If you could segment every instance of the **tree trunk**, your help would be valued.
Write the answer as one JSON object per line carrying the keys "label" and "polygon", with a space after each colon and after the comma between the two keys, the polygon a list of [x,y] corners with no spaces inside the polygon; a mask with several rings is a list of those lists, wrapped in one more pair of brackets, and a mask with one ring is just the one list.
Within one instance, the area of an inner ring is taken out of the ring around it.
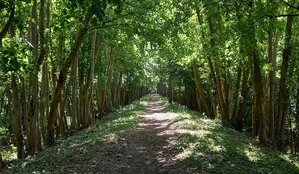
{"label": "tree trunk", "polygon": [[83,127],[88,127],[91,123],[91,110],[93,87],[94,68],[94,65],[95,59],[97,55],[97,30],[93,31],[92,40],[92,49],[91,51],[92,53],[90,61],[90,65],[88,77],[86,85],[84,92],[84,102],[85,100],[84,107],[85,108],[84,111],[85,111],[84,116],[84,123]]}
{"label": "tree trunk", "polygon": [[264,98],[263,89],[262,76],[260,66],[260,62],[259,57],[258,57],[256,48],[254,48],[250,57],[251,57],[252,70],[253,74],[252,80],[254,93],[255,107],[255,111],[253,114],[257,116],[258,122],[258,130],[259,140],[262,144],[266,144],[267,142],[267,126],[265,117],[264,112]]}
{"label": "tree trunk", "polygon": [[169,104],[170,103],[174,102],[173,101],[173,82],[172,77],[169,76],[168,79],[167,84],[168,82],[168,91],[167,92]]}
{"label": "tree trunk", "polygon": [[60,116],[58,120],[57,119],[59,126],[59,137],[61,138],[65,136],[65,133],[68,128],[67,129],[67,124],[65,112],[65,108],[67,96],[66,91],[69,91],[67,90],[66,89],[61,100],[59,104],[59,116]]}
{"label": "tree trunk", "polygon": [[107,106],[106,107],[109,111],[113,110],[112,101],[112,90],[111,92],[112,87],[111,85],[113,73],[113,63],[114,63],[112,50],[112,46],[109,47],[109,52],[107,57],[108,59],[108,64],[107,77],[106,94],[106,100],[105,102]]}
{"label": "tree trunk", "polygon": [[[30,80],[31,86],[32,86],[30,106],[30,117],[29,115],[30,123],[30,129],[29,146],[29,154],[33,155],[38,152],[41,151],[41,142],[40,136],[38,118],[39,120],[39,100],[38,93],[39,95],[38,80],[39,66],[40,66],[39,62],[38,53],[38,41],[37,24],[33,22],[31,24],[31,42],[33,46],[33,54],[34,70],[31,75]],[[34,21],[38,21],[37,14],[37,0],[33,0],[32,13],[32,17]]]}
{"label": "tree trunk", "polygon": [[73,61],[76,59],[78,51],[79,50],[81,45],[88,30],[88,26],[90,19],[92,16],[91,9],[89,9],[85,18],[84,23],[86,25],[82,28],[80,30],[73,47],[72,48],[70,53],[60,71],[59,76],[52,101],[50,106],[50,110],[48,122],[48,132],[47,141],[48,145],[53,145],[55,142],[54,125],[55,117],[62,89],[65,83],[67,77],[68,71]]}
{"label": "tree trunk", "polygon": [[[273,20],[276,20],[271,17],[269,18],[268,45],[268,62],[271,66],[268,76],[267,89],[266,109],[267,116],[269,128],[268,133],[269,138],[271,142],[274,142],[275,137],[274,136],[274,126],[275,118],[274,120],[275,114],[275,79],[274,68],[276,64],[276,60],[278,41],[278,34],[274,35],[275,33],[275,29],[273,29]],[[276,0],[269,0],[269,5],[270,5]]]}
{"label": "tree trunk", "polygon": [[[257,118],[258,126],[258,130],[259,140],[261,144],[266,145],[268,136],[267,135],[267,124],[264,112],[264,98],[263,85],[263,81],[261,67],[260,58],[258,54],[257,45],[256,34],[255,23],[252,21],[254,20],[252,14],[250,14],[249,17],[249,21],[248,21],[250,28],[248,31],[248,33],[250,37],[248,40],[249,48],[248,52],[249,54],[249,61],[251,65],[252,79],[254,97],[254,103],[253,107],[254,109],[252,115],[253,113],[253,123],[255,120],[255,118]],[[251,0],[249,4],[249,8],[252,9],[254,8],[254,0]]]}
{"label": "tree trunk", "polygon": [[49,113],[49,73],[47,60],[43,65],[42,72],[42,76],[41,93],[41,98],[40,115],[40,119],[42,135],[44,142],[46,139],[46,128],[44,122],[48,119]]}
{"label": "tree trunk", "polygon": [[72,71],[71,75],[72,79],[72,108],[71,125],[71,129],[73,130],[77,130],[79,128],[78,109],[78,74],[78,59],[75,59],[73,62],[72,67]]}
{"label": "tree trunk", "polygon": [[278,110],[276,122],[276,126],[275,127],[277,128],[275,138],[279,149],[282,150],[283,140],[283,136],[284,130],[287,111],[288,95],[287,97],[288,90],[287,85],[288,69],[291,56],[292,46],[291,48],[292,31],[293,17],[288,15],[287,20],[286,27],[285,46],[283,50],[283,54],[282,57],[283,59],[280,72],[281,72],[279,86],[279,87]]}
{"label": "tree trunk", "polygon": [[[241,98],[239,99],[237,99],[237,103],[235,104],[236,108],[234,112],[235,112],[232,117],[232,124],[234,128],[238,131],[242,131],[243,127],[243,121],[245,117],[245,113],[246,109],[248,95],[249,89],[248,82],[249,78],[249,74],[250,74],[248,69],[245,69],[243,73],[243,76],[241,84],[241,89],[240,94],[241,92]],[[238,95],[237,97],[239,97]]]}
{"label": "tree trunk", "polygon": [[19,95],[19,91],[18,87],[15,73],[12,73],[11,78],[11,97],[13,109],[12,127],[14,138],[15,143],[17,148],[17,156],[19,159],[23,157],[23,137],[22,133],[21,114],[21,105]]}
{"label": "tree trunk", "polygon": [[[46,36],[44,30],[45,30],[45,26],[44,22],[45,14],[46,0],[41,0],[40,3],[40,48],[41,52],[39,57],[38,64],[43,64],[42,69],[42,74],[41,93],[41,97],[40,114],[39,123],[40,121],[41,134],[43,138],[44,141],[46,138],[46,129],[44,124],[47,119],[48,115],[49,103],[49,79],[48,72],[49,74],[47,59],[48,52],[47,45],[47,41]],[[47,61],[43,62],[45,58],[46,60]],[[47,26],[48,28],[48,23]]]}
{"label": "tree trunk", "polygon": [[[29,151],[28,141],[28,137],[30,137],[30,132],[29,119],[28,115],[29,116],[28,108],[29,108],[28,96],[29,96],[27,91],[30,89],[27,89],[26,82],[25,78],[21,78],[21,102],[22,112],[23,126],[24,126],[23,130],[24,130],[27,137],[27,141],[28,142],[24,141],[25,145],[25,151]],[[24,156],[26,156],[25,153]]]}
{"label": "tree trunk", "polygon": [[[200,76],[198,70],[198,68],[195,61],[194,62],[193,60],[192,65],[194,76],[195,83],[196,85],[196,96],[199,107],[199,110],[200,108],[201,112],[205,112],[208,117],[212,117],[212,114],[211,116],[210,111],[207,105],[207,101],[204,95],[204,94],[201,82],[200,81]],[[203,108],[201,108],[201,106],[202,104]]]}

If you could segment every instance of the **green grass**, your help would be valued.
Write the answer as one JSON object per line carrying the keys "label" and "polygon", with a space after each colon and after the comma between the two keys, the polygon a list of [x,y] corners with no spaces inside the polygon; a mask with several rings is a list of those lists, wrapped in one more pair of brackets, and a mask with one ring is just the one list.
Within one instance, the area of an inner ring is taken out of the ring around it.
{"label": "green grass", "polygon": [[165,110],[165,112],[170,112],[179,113],[179,117],[171,124],[171,128],[175,128],[181,130],[185,130],[184,133],[179,134],[175,143],[175,147],[179,153],[177,155],[178,162],[186,164],[196,168],[204,173],[236,173],[240,174],[257,173],[271,173],[275,174],[288,173],[299,173],[299,162],[297,158],[261,147],[258,144],[255,140],[242,133],[235,131],[231,129],[222,127],[221,124],[215,122],[202,116],[198,113],[187,109],[181,106],[173,104],[168,106]]}
{"label": "green grass", "polygon": [[[182,106],[175,104],[169,104],[165,98],[160,98],[160,102],[164,105],[165,109],[161,112],[174,113],[179,116],[169,125],[171,129],[182,130],[177,136],[170,148],[174,148],[176,163],[185,166],[190,166],[190,168],[196,168],[203,173],[236,173],[241,174],[270,173],[277,174],[286,173],[288,174],[299,173],[299,161],[296,157],[284,154],[264,148],[258,145],[257,141],[243,134],[228,128],[222,127],[220,123],[211,120],[194,111],[189,110]],[[42,153],[35,157],[31,157],[16,163],[7,173],[61,173],[71,171],[73,158],[92,156],[100,145],[116,140],[119,134],[123,132],[136,127],[138,123],[138,115],[142,114],[145,110],[149,96],[147,96],[142,100],[138,101],[111,114],[98,121],[88,129],[77,133],[59,142],[56,146],[45,149]],[[58,170],[55,165],[62,163],[63,167]]]}
{"label": "green grass", "polygon": [[[90,128],[76,133],[59,142],[55,146],[47,148],[40,154],[38,156],[26,158],[27,159],[15,163],[13,167],[5,172],[8,173],[20,173],[24,174],[29,173],[57,173],[64,171],[68,171],[68,168],[71,168],[72,164],[72,158],[79,156],[88,156],[95,153],[96,147],[101,144],[106,143],[113,140],[117,138],[118,134],[133,128],[138,125],[138,116],[144,112],[146,104],[146,100],[143,99],[116,111],[106,116],[102,119],[93,124]],[[62,171],[58,171],[54,164],[60,164],[63,163],[64,168],[59,169]]]}
{"label": "green grass", "polygon": [[2,127],[0,127],[0,144],[1,142],[0,148],[0,152],[2,156],[2,160],[5,161],[11,161],[15,159],[16,159],[16,147],[12,145],[10,145],[10,141],[11,141],[8,134],[8,130],[6,128]]}

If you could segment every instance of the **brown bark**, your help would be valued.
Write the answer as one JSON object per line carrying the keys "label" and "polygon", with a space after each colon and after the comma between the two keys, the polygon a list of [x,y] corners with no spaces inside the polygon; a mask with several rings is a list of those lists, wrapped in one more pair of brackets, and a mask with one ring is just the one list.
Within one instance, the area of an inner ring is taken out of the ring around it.
{"label": "brown bark", "polygon": [[[299,132],[299,85],[297,82],[297,90],[296,105],[296,114],[297,128]],[[299,83],[299,71],[297,74],[297,79]]]}
{"label": "brown bark", "polygon": [[[268,62],[271,66],[268,76],[267,89],[266,107],[266,111],[267,115],[266,116],[268,120],[269,130],[268,129],[268,134],[270,141],[274,142],[274,129],[275,105],[275,79],[274,68],[276,64],[276,60],[278,41],[278,37],[277,33],[275,36],[275,30],[271,28],[273,28],[273,20],[274,20],[271,16],[269,19],[268,44]],[[269,4],[271,5],[275,0],[268,0]]]}
{"label": "brown bark", "polygon": [[[205,96],[204,95],[203,89],[200,79],[200,75],[198,71],[198,68],[195,61],[193,61],[192,64],[193,71],[195,80],[196,88],[196,95],[197,101],[201,111],[206,113],[208,117],[212,117],[212,114],[211,116],[210,111],[207,105],[207,101]],[[200,107],[202,104],[203,108]]]}
{"label": "brown bark", "polygon": [[235,106],[236,106],[234,113],[235,112],[232,117],[232,124],[234,128],[238,131],[242,131],[243,127],[243,121],[245,117],[245,113],[246,109],[248,95],[249,89],[248,81],[249,79],[249,70],[247,69],[245,69],[244,73],[243,71],[243,76],[241,84],[241,92],[240,90],[241,95],[241,99],[238,99],[236,104],[235,102]]}
{"label": "brown bark", "polygon": [[120,72],[119,77],[118,87],[116,100],[117,106],[120,106],[121,104],[121,94],[122,82],[123,74],[124,73]]}
{"label": "brown bark", "polygon": [[78,70],[78,59],[75,59],[73,62],[72,66],[72,70],[71,74],[72,78],[72,108],[71,125],[71,129],[73,130],[77,130],[79,127],[78,122],[79,124],[78,117],[78,96],[77,98],[78,92],[78,76],[77,78]]}
{"label": "brown bark", "polygon": [[14,139],[17,149],[17,156],[19,159],[23,157],[23,137],[22,133],[21,114],[21,105],[19,95],[19,91],[18,87],[15,73],[12,73],[11,78],[11,97],[13,109],[12,129],[13,131]]}
{"label": "brown bark", "polygon": [[47,60],[43,65],[42,72],[42,76],[41,93],[41,98],[40,115],[40,123],[43,140],[46,140],[46,128],[44,122],[48,119],[49,111],[49,73]]}
{"label": "brown bark", "polygon": [[[28,107],[29,109],[28,95],[28,90],[26,86],[26,82],[25,78],[21,78],[21,92],[22,114],[23,123],[24,129],[26,136],[29,137],[30,137],[30,133],[29,118],[29,114]],[[24,141],[25,145],[25,151],[29,151],[28,142],[26,142],[26,141]],[[28,141],[28,138],[27,139],[27,140]]]}
{"label": "brown bark", "polygon": [[109,46],[109,52],[107,56],[108,62],[107,79],[107,83],[105,92],[106,92],[105,96],[106,100],[105,102],[107,106],[106,107],[109,111],[113,110],[112,99],[112,90],[111,92],[112,87],[111,82],[112,82],[113,70],[113,66],[114,60],[112,50],[112,46]]}
{"label": "brown bark", "polygon": [[275,127],[277,128],[275,137],[278,147],[281,150],[282,147],[284,130],[285,123],[287,111],[288,105],[287,107],[288,99],[287,93],[288,91],[287,85],[288,69],[291,56],[292,47],[291,46],[292,31],[293,17],[288,15],[287,20],[286,27],[285,46],[283,50],[283,54],[282,57],[283,59],[280,72],[281,72],[279,86],[279,87],[278,110],[276,122],[276,126]]}
{"label": "brown bark", "polygon": [[[249,23],[250,29],[247,31],[250,37],[248,38],[249,50],[248,48],[249,57],[249,61],[251,65],[252,79],[254,97],[253,112],[253,116],[252,120],[254,124],[255,120],[255,117],[258,123],[257,127],[258,129],[258,136],[260,143],[265,145],[268,143],[268,139],[267,132],[268,127],[266,119],[264,112],[264,101],[263,80],[262,75],[260,58],[258,54],[257,45],[256,34],[255,23],[252,21],[254,20],[252,14],[250,14],[249,17]],[[254,0],[249,1],[249,8],[252,9],[254,8]]]}
{"label": "brown bark", "polygon": [[50,110],[48,122],[48,132],[47,141],[48,145],[52,145],[55,143],[54,128],[54,120],[60,97],[61,92],[64,85],[67,77],[68,71],[73,61],[76,59],[78,51],[81,45],[88,30],[88,24],[92,16],[91,10],[89,9],[85,17],[84,22],[85,26],[82,28],[80,30],[73,47],[72,48],[70,53],[60,71],[59,76],[52,101],[50,106]]}
{"label": "brown bark", "polygon": [[265,117],[264,112],[264,98],[263,89],[262,76],[260,66],[260,62],[259,57],[258,57],[256,48],[254,48],[250,57],[251,57],[252,70],[253,74],[252,79],[254,93],[255,107],[255,112],[253,112],[254,116],[255,114],[258,120],[258,130],[259,140],[262,144],[266,144],[267,142],[267,126]]}
{"label": "brown bark", "polygon": [[168,87],[167,94],[169,103],[172,103],[173,101],[173,82],[172,77],[169,76],[168,79],[167,84],[168,82]]}
{"label": "brown bark", "polygon": [[90,65],[87,82],[86,85],[84,92],[84,102],[85,100],[84,107],[85,108],[84,111],[85,111],[84,116],[84,122],[83,127],[88,127],[91,123],[91,109],[93,90],[93,86],[94,68],[95,59],[97,56],[97,30],[93,31],[92,40],[92,48],[91,53],[92,53],[90,61]]}
{"label": "brown bark", "polygon": [[[212,60],[211,56],[208,56],[208,61],[211,73],[214,80],[214,85],[215,83],[217,97],[220,111],[222,119],[222,124],[225,126],[229,126],[229,120],[230,116],[228,99],[229,95],[229,90],[226,75],[220,72],[219,67],[219,65],[215,65],[215,61],[213,60]],[[212,56],[216,58],[216,60],[219,56],[217,51],[217,47],[219,44],[214,37],[210,37],[210,47]],[[210,33],[213,36],[215,36],[217,31],[216,32],[215,20],[212,16],[208,16],[207,20]],[[221,26],[221,23],[216,25]]]}
{"label": "brown bark", "polygon": [[[31,102],[30,109],[30,118],[29,116],[30,122],[30,129],[29,146],[29,152],[32,156],[33,155],[38,152],[41,151],[41,143],[39,127],[38,119],[39,119],[39,102],[38,96],[39,92],[38,83],[38,74],[40,66],[39,62],[38,53],[38,41],[37,24],[33,22],[29,25],[31,25],[31,42],[33,46],[33,53],[34,65],[34,70],[31,75],[30,80],[32,88],[31,91],[31,99],[30,104]],[[35,21],[39,21],[37,19],[37,1],[35,0],[33,1],[32,12],[32,17]]]}
{"label": "brown bark", "polygon": [[66,117],[65,112],[65,108],[67,96],[66,92],[65,95],[64,93],[61,102],[60,100],[59,107],[59,120],[56,120],[60,123],[58,123],[59,127],[59,137],[61,138],[65,136],[65,133],[68,128],[67,125]]}

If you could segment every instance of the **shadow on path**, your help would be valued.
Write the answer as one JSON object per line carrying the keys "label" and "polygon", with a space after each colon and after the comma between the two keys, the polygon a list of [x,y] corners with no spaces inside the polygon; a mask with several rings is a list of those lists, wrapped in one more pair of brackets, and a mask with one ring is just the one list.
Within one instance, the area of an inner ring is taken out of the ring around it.
{"label": "shadow on path", "polygon": [[165,106],[159,100],[159,96],[153,95],[148,103],[147,112],[143,115],[141,117],[139,125],[136,129],[122,133],[118,136],[116,141],[109,142],[97,153],[90,158],[82,161],[82,157],[78,160],[74,159],[74,165],[87,165],[89,171],[84,171],[87,173],[106,173],[112,174],[116,173],[131,174],[141,174],[184,173],[198,173],[193,169],[176,163],[175,156],[177,153],[174,147],[175,134],[174,131],[169,128],[172,123],[176,121],[177,115],[174,113],[164,113]]}

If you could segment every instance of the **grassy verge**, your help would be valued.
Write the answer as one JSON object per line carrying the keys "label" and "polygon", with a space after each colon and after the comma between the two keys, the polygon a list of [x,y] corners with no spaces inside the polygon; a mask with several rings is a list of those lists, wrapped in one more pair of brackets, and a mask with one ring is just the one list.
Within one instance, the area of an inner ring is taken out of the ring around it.
{"label": "grassy verge", "polygon": [[[284,173],[299,173],[299,161],[296,157],[283,154],[259,146],[255,140],[243,134],[227,128],[222,127],[220,123],[206,118],[197,112],[189,110],[182,106],[174,104],[169,104],[165,98],[160,98],[159,101],[165,108],[162,112],[179,115],[169,125],[171,130],[176,130],[177,135],[173,143],[170,144],[169,148],[173,148],[175,163],[182,166],[187,166],[191,169],[196,169],[204,173],[236,173],[240,174],[261,173],[273,173],[277,174]],[[118,139],[120,133],[135,128],[138,124],[138,116],[142,114],[145,110],[150,96],[147,96],[141,100],[123,108],[105,117],[94,124],[88,129],[78,132],[71,136],[59,142],[56,146],[45,149],[42,153],[35,157],[30,157],[24,160],[18,162],[9,170],[5,173],[20,173],[24,174],[31,173],[71,173],[74,166],[73,160],[89,161],[89,158],[100,151],[102,146]]]}
{"label": "grassy verge", "polygon": [[221,126],[221,124],[217,123],[202,116],[198,113],[187,109],[181,106],[173,104],[168,106],[165,110],[165,112],[171,112],[178,113],[179,117],[171,124],[171,128],[179,130],[182,130],[176,139],[175,146],[180,153],[176,154],[176,159],[180,162],[196,168],[204,173],[236,173],[240,174],[242,173],[246,174],[251,173],[273,173],[277,174],[288,173],[299,173],[299,162],[298,158],[267,149],[259,146],[255,140],[242,133]]}
{"label": "grassy verge", "polygon": [[[135,102],[134,103],[118,110],[117,111],[106,116],[102,119],[93,124],[90,128],[76,133],[59,142],[56,146],[50,147],[45,149],[42,153],[37,156],[33,157],[29,157],[24,160],[16,162],[10,169],[5,171],[5,173],[20,173],[24,174],[35,173],[59,173],[63,171],[67,172],[72,165],[72,159],[81,156],[87,156],[92,155],[96,151],[98,146],[109,141],[113,141],[113,139],[117,138],[118,134],[122,132],[133,128],[137,126],[138,122],[138,116],[144,112],[146,104],[147,104],[145,99]],[[58,164],[64,168],[57,168]]]}

